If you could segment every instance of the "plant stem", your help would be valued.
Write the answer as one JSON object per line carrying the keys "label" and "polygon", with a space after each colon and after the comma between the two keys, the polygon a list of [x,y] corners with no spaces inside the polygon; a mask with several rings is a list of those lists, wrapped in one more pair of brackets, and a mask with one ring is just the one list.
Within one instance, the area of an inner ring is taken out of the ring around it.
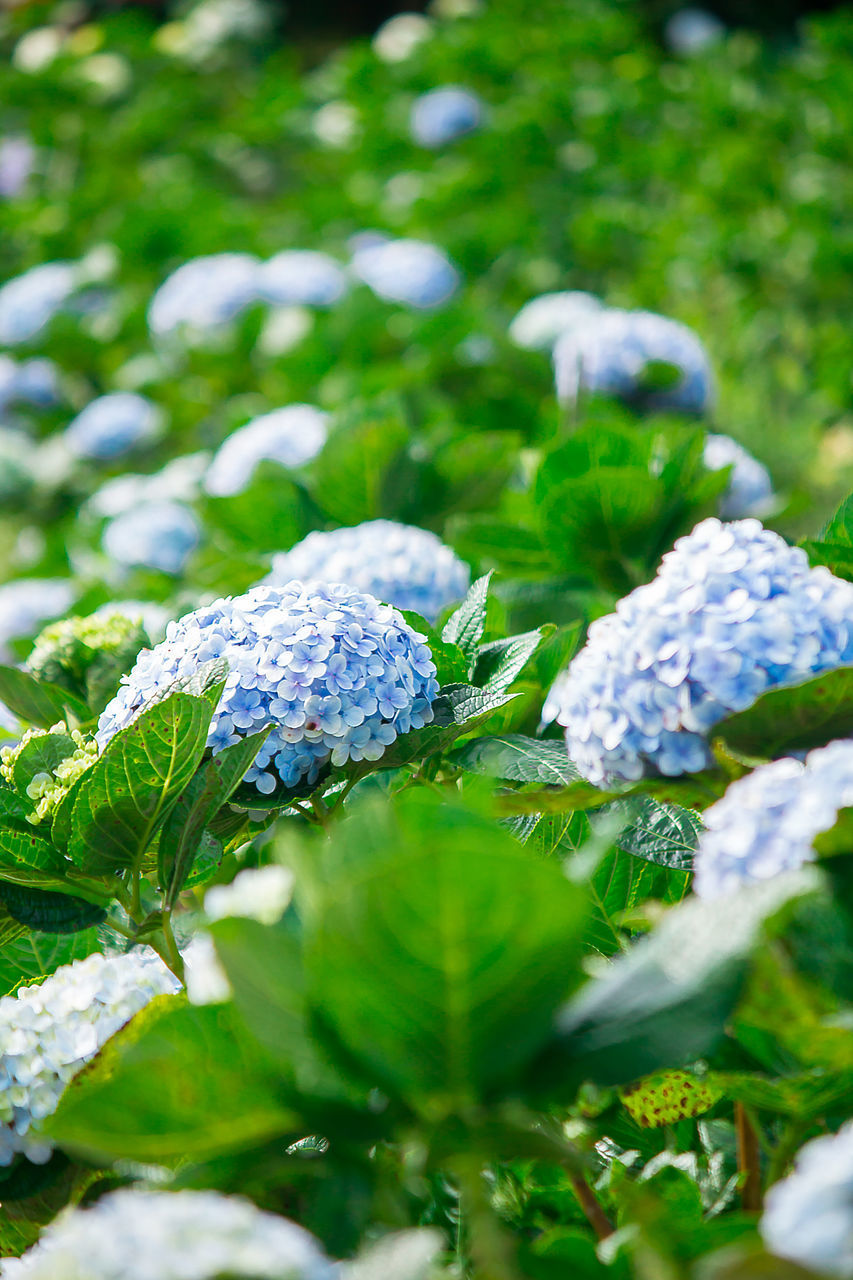
{"label": "plant stem", "polygon": [[599,1241],[604,1240],[614,1232],[614,1227],[603,1211],[594,1194],[583,1176],[567,1169],[568,1176],[582,1210]]}
{"label": "plant stem", "polygon": [[514,1249],[512,1241],[497,1220],[484,1185],[482,1166],[477,1157],[464,1157],[457,1162],[456,1171],[459,1178],[461,1197],[460,1209],[466,1213],[468,1248],[474,1265],[473,1276],[476,1280],[519,1280],[512,1260]]}
{"label": "plant stem", "polygon": [[185,969],[183,959],[177,946],[171,924],[171,912],[163,911],[161,929],[165,945],[164,949],[160,954],[172,971],[183,984],[185,976]]}
{"label": "plant stem", "polygon": [[757,1132],[742,1102],[735,1102],[735,1123],[737,1143],[738,1170],[744,1177],[741,1189],[741,1201],[744,1209],[750,1211],[760,1211],[762,1207],[762,1195],[760,1165],[760,1151]]}

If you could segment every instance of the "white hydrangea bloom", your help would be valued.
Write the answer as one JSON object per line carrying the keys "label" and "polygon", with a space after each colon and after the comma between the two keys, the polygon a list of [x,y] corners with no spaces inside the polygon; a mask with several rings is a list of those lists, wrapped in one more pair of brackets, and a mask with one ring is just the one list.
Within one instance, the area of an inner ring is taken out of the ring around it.
{"label": "white hydrangea bloom", "polygon": [[372,43],[373,48],[378,57],[387,63],[395,63],[405,61],[415,49],[432,35],[433,23],[422,14],[405,12],[397,14],[387,20],[375,33]]}
{"label": "white hydrangea bloom", "polygon": [[158,472],[149,475],[123,474],[110,479],[95,492],[86,504],[87,511],[99,518],[112,518],[140,506],[161,501],[192,502],[200,496],[203,478],[210,464],[210,455],[206,450],[172,459]]}
{"label": "white hydrangea bloom", "polygon": [[14,345],[26,342],[38,335],[66,303],[76,287],[76,278],[73,264],[69,262],[48,262],[32,268],[28,271],[7,281],[0,289],[0,345]]}
{"label": "white hydrangea bloom", "polygon": [[258,274],[259,293],[264,300],[277,305],[299,305],[325,307],[332,305],[343,295],[347,282],[343,267],[327,253],[309,250],[287,250],[279,253],[260,266]]}
{"label": "white hydrangea bloom", "polygon": [[180,986],[176,978],[150,948],[139,948],[126,954],[108,957],[97,953],[62,967],[40,984],[21,987],[15,994],[0,998],[0,1167],[8,1166],[19,1153],[37,1164],[48,1160],[53,1145],[39,1133],[39,1123],[55,1111],[66,1085],[120,1027],[157,995],[176,992]]}
{"label": "white hydrangea bloom", "polygon": [[445,304],[459,288],[460,276],[457,269],[443,251],[430,243],[413,239],[381,240],[359,246],[355,250],[352,263],[353,272],[380,298],[422,309],[427,309]]}
{"label": "white hydrangea bloom", "polygon": [[248,1201],[210,1191],[185,1190],[174,1192],[127,1188],[106,1195],[90,1208],[69,1210],[47,1227],[38,1243],[20,1259],[5,1259],[0,1274],[3,1280],[218,1280],[223,1274],[246,1280],[333,1280],[336,1270],[309,1233],[287,1219],[260,1210]]}
{"label": "white hydrangea bloom", "polygon": [[604,305],[593,295],[580,291],[561,291],[542,294],[532,299],[521,308],[511,323],[509,329],[509,337],[516,345],[525,349],[549,351],[563,334],[584,323],[590,315],[601,310]]}
{"label": "white hydrangea bloom", "polygon": [[281,865],[273,864],[258,868],[249,868],[239,872],[230,884],[212,886],[204,898],[204,910],[209,919],[213,921],[228,917],[247,917],[265,924],[272,924],[279,920],[290,901],[293,884],[293,873]]}
{"label": "white hydrangea bloom", "polygon": [[789,1259],[817,1272],[847,1280],[853,1279],[853,1123],[848,1122],[837,1134],[818,1138],[806,1144],[797,1155],[794,1171],[768,1190],[760,1231],[768,1249],[776,1255]]}
{"label": "white hydrangea bloom", "polygon": [[309,404],[294,404],[259,416],[227,437],[215,455],[204,480],[205,491],[216,496],[230,496],[240,493],[247,487],[258,464],[265,460],[274,461],[286,467],[298,467],[313,459],[324,446],[328,432],[330,415]]}
{"label": "white hydrangea bloom", "polygon": [[182,328],[199,331],[215,329],[226,324],[257,299],[259,260],[252,255],[244,253],[221,253],[194,258],[178,267],[157,289],[151,300],[148,311],[149,330],[156,337],[164,337]]}
{"label": "white hydrangea bloom", "polygon": [[206,932],[200,932],[193,937],[182,952],[184,964],[184,979],[187,996],[192,1004],[199,1006],[224,1002],[231,999],[233,992],[226,974],[217,956],[212,938]]}
{"label": "white hydrangea bloom", "polygon": [[64,613],[70,608],[75,597],[74,587],[70,580],[60,579],[18,579],[0,586],[0,660],[7,661],[13,656],[8,646],[10,640],[32,635],[46,622]]}

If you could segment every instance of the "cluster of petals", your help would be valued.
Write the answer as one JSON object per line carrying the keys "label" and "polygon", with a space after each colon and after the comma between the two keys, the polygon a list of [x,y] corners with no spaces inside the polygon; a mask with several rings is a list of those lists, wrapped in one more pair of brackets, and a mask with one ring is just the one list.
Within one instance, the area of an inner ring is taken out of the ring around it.
{"label": "cluster of petals", "polygon": [[86,504],[86,510],[97,518],[112,518],[139,506],[164,501],[187,503],[195,501],[201,494],[202,482],[210,463],[210,455],[206,450],[191,454],[178,456],[167,463],[157,472],[147,475],[125,472],[110,479],[96,490]]}
{"label": "cluster of petals", "polygon": [[106,394],[93,400],[71,421],[65,432],[66,443],[74,453],[86,458],[108,460],[119,457],[134,447],[150,442],[158,433],[162,418],[160,411],[149,399],[135,392],[120,391]]}
{"label": "cluster of petals", "polygon": [[459,86],[448,85],[435,88],[419,96],[413,104],[410,117],[410,129],[413,140],[422,147],[436,149],[477,130],[481,125],[484,113],[482,103],[478,96],[469,90]]}
{"label": "cluster of petals", "polygon": [[59,969],[40,984],[18,988],[17,994],[0,997],[0,1167],[8,1166],[19,1153],[34,1163],[43,1163],[51,1156],[52,1144],[39,1133],[39,1123],[54,1112],[69,1081],[120,1027],[157,995],[177,992],[180,983],[150,948],[142,948],[109,957],[96,953]]}
{"label": "cluster of petals", "polygon": [[9,280],[0,287],[0,345],[11,346],[27,342],[36,337],[66,304],[77,287],[77,272],[71,262],[49,262],[32,268],[26,272]]}
{"label": "cluster of petals", "polygon": [[[714,382],[710,362],[702,342],[689,328],[675,320],[647,311],[604,308],[589,315],[583,325],[574,327],[561,337],[554,349],[554,363],[557,392],[561,401],[574,403],[581,392],[615,396],[644,409],[677,411],[693,414],[705,413],[713,402]],[[679,375],[674,385],[658,388],[646,386],[645,378],[649,365],[672,365]]]}
{"label": "cluster of petals", "polygon": [[786,757],[762,766],[731,784],[723,797],[703,813],[705,829],[699,841],[695,861],[694,889],[700,897],[714,898],[734,890],[743,883],[763,881],[784,871],[796,869],[815,858],[814,839],[834,826],[840,809],[853,805],[853,741],[840,740],[810,752],[803,761]]}
{"label": "cluster of petals", "polygon": [[794,1170],[785,1178],[772,1186],[766,1196],[764,1212],[759,1227],[766,1246],[774,1254],[800,1264],[813,1272],[846,1280],[853,1278],[853,1123],[848,1122],[837,1133],[814,1139],[802,1147],[796,1159]]}
{"label": "cluster of petals", "polygon": [[616,612],[592,622],[586,645],[551,689],[543,714],[545,721],[556,720],[565,728],[569,754],[584,777],[597,784],[637,779],[647,772],[675,775],[699,770],[710,763],[708,733],[725,715],[747,708],[765,691],[853,661],[853,586],[820,567],[810,568],[807,556],[753,519],[724,524],[714,518],[703,521],[665,556],[654,581],[636,589],[618,603]]}
{"label": "cluster of petals", "polygon": [[763,517],[772,508],[774,499],[773,485],[768,469],[729,436],[711,433],[706,438],[703,456],[704,465],[713,472],[731,466],[729,482],[720,504],[720,516],[728,520],[739,519],[750,516]]}
{"label": "cluster of petals", "polygon": [[533,298],[524,305],[515,316],[509,327],[509,338],[519,347],[530,350],[551,351],[558,340],[565,334],[584,324],[594,314],[602,310],[604,304],[592,294],[572,290],[546,293]]}
{"label": "cluster of petals", "polygon": [[387,520],[376,520],[337,530],[313,532],[290,550],[275,557],[268,583],[282,583],[294,578],[344,583],[401,609],[416,611],[432,623],[444,608],[464,597],[470,582],[470,569],[435,534],[419,528]]}
{"label": "cluster of petals", "polygon": [[49,406],[57,402],[59,392],[57,367],[48,359],[37,357],[18,362],[11,356],[4,354],[0,356],[0,414],[17,403],[24,403],[40,407]]}
{"label": "cluster of petals", "polygon": [[101,747],[164,691],[192,677],[202,663],[223,658],[230,666],[226,685],[209,730],[208,746],[215,752],[269,726],[273,727],[245,777],[262,793],[270,794],[280,781],[289,786],[316,781],[327,762],[341,766],[349,760],[378,760],[398,735],[431,722],[437,688],[436,669],[424,636],[410,628],[396,610],[346,586],[294,581],[279,587],[259,586],[240,597],[220,599],[168,625],[165,642],[144,652],[99,721],[97,738]]}
{"label": "cluster of petals", "polygon": [[403,304],[418,309],[429,309],[444,304],[456,293],[460,283],[459,272],[444,252],[434,244],[414,239],[391,239],[376,237],[356,248],[352,261],[352,270],[376,295],[384,300]]}
{"label": "cluster of petals", "polygon": [[286,467],[298,467],[312,460],[322,449],[328,434],[330,415],[310,404],[293,404],[259,416],[229,435],[215,455],[205,477],[204,488],[213,496],[230,496],[241,492],[249,485],[258,463],[271,460]]}
{"label": "cluster of petals", "polygon": [[281,306],[297,305],[323,307],[331,306],[343,296],[347,285],[347,279],[342,265],[327,253],[310,250],[286,250],[275,255],[260,266],[258,273],[258,288],[260,299]]}
{"label": "cluster of petals", "polygon": [[7,1258],[0,1265],[1,1280],[216,1280],[225,1275],[247,1280],[331,1280],[338,1273],[310,1233],[285,1218],[258,1209],[252,1202],[213,1191],[160,1191],[143,1188],[124,1188],[104,1195],[92,1207],[69,1209],[46,1228],[37,1244],[19,1259]]}
{"label": "cluster of petals", "polygon": [[191,509],[178,501],[144,502],[116,516],[105,527],[102,537],[103,549],[112,560],[126,568],[150,568],[174,576],[180,574],[200,540],[201,529],[197,518]]}

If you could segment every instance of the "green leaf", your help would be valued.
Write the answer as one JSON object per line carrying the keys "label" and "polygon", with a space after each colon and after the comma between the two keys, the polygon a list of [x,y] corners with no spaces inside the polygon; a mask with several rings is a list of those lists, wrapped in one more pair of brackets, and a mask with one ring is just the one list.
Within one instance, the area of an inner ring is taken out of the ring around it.
{"label": "green leaf", "polygon": [[208,698],[176,692],[141,714],[132,724],[114,736],[92,768],[84,775],[73,807],[68,853],[76,865],[85,872],[103,873],[134,866],[145,852],[155,834],[200,764],[214,707]]}
{"label": "green leaf", "polygon": [[527,737],[519,733],[500,736],[479,738],[467,743],[453,754],[453,762],[468,771],[490,777],[514,781],[569,786],[578,779],[577,771],[568,758],[564,743]]}
{"label": "green leaf", "polygon": [[91,718],[90,710],[83,701],[56,685],[40,681],[27,672],[8,666],[0,666],[0,701],[6,704],[13,713],[26,723],[42,728],[48,728],[61,719],[66,719],[69,711],[83,724]]}
{"label": "green leaf", "polygon": [[176,997],[161,997],[123,1028],[89,1066],[68,1085],[56,1113],[45,1123],[51,1136],[65,1149],[97,1162],[119,1158],[173,1164],[235,1150],[292,1132],[299,1122],[283,1104],[272,1068],[230,1004],[193,1007]]}
{"label": "green leaf", "polygon": [[853,736],[853,667],[841,667],[797,683],[769,690],[763,694],[746,710],[730,716],[715,726],[714,733],[736,752],[766,758],[775,758],[791,752],[825,744],[833,739]]}
{"label": "green leaf", "polygon": [[13,777],[15,786],[22,797],[26,795],[28,786],[35,776],[41,773],[52,774],[59,763],[74,753],[78,746],[68,734],[56,733],[31,738],[19,751],[13,767]]}
{"label": "green leaf", "polygon": [[551,623],[535,630],[480,646],[477,655],[474,682],[486,691],[503,691],[517,678],[545,638],[551,635],[556,629]]}
{"label": "green leaf", "polygon": [[628,854],[615,847],[602,858],[589,882],[589,890],[594,905],[586,935],[586,943],[593,950],[605,956],[617,954],[628,946],[629,936],[622,925],[622,917],[650,898],[658,899],[669,904],[679,903],[689,891],[690,877],[686,872],[672,871]]}
{"label": "green leaf", "polygon": [[365,1077],[413,1102],[442,1109],[468,1105],[514,1077],[547,1038],[553,1013],[563,993],[579,980],[580,933],[587,906],[581,889],[567,881],[556,864],[526,854],[508,834],[486,819],[424,793],[409,792],[390,805],[364,805],[336,829],[334,842],[318,871],[321,906],[311,919],[306,947],[309,994],[321,1023],[362,1067]]}
{"label": "green leaf", "polygon": [[466,656],[473,669],[478,649],[485,627],[488,591],[492,575],[490,572],[474,582],[462,603],[446,622],[442,631],[441,638],[446,643],[456,644]]}
{"label": "green leaf", "polygon": [[21,936],[0,946],[0,996],[12,992],[20,985],[41,979],[53,973],[59,967],[103,949],[98,930],[94,927],[72,934],[53,934],[26,932]]}
{"label": "green leaf", "polygon": [[829,543],[836,543],[853,549],[853,494],[843,500],[835,512],[820,532],[819,541]]}
{"label": "green leaf", "polygon": [[354,411],[363,421],[348,422],[344,418],[330,434],[326,445],[311,467],[310,490],[315,501],[332,519],[346,525],[395,514],[387,491],[393,487],[395,468],[410,442],[410,432],[393,407],[379,405]]}
{"label": "green leaf", "polygon": [[688,871],[692,869],[694,853],[702,827],[699,817],[691,811],[676,805],[662,804],[650,796],[638,795],[616,803],[614,810],[628,819],[629,824],[616,839],[619,848],[635,856],[671,869]]}
{"label": "green leaf", "polygon": [[811,566],[823,566],[829,569],[836,576],[849,580],[853,580],[853,546],[837,542],[829,542],[809,540],[803,540],[798,544],[806,551]]}
{"label": "green leaf", "polygon": [[68,934],[80,932],[103,922],[106,916],[105,908],[69,894],[35,889],[31,887],[7,883],[0,885],[0,897],[9,915],[26,927],[38,933],[59,934]]}
{"label": "green leaf", "polygon": [[190,871],[205,829],[238,785],[271,730],[269,726],[261,732],[245,738],[216,754],[191,780],[185,791],[178,798],[165,822],[159,841],[158,852],[159,883],[164,893],[164,907],[171,909]]}
{"label": "green leaf", "polygon": [[65,874],[67,864],[61,854],[45,839],[33,831],[29,835],[8,828],[0,831],[0,880],[9,880],[19,883],[26,883],[26,876],[21,880],[20,875],[28,870],[36,871],[60,878]]}

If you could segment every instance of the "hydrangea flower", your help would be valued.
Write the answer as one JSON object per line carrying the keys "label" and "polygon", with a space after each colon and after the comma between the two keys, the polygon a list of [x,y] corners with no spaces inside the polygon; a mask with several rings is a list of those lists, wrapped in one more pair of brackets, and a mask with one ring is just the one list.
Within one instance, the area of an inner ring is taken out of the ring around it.
{"label": "hydrangea flower", "polygon": [[35,150],[31,142],[26,137],[6,137],[0,140],[0,198],[11,199],[18,195],[24,187],[33,169],[35,160]]}
{"label": "hydrangea flower", "polygon": [[32,740],[53,735],[62,735],[70,738],[75,749],[51,770],[35,774],[26,788],[26,794],[36,807],[26,819],[34,825],[53,815],[60,802],[73,784],[97,759],[97,743],[92,739],[86,739],[78,729],[69,729],[65,721],[59,721],[47,730],[37,728],[28,730],[17,743],[0,748],[0,774],[11,786],[15,787],[15,765],[23,750]]}
{"label": "hydrangea flower", "polygon": [[460,279],[457,269],[440,249],[429,243],[412,239],[396,239],[370,243],[356,249],[352,262],[352,268],[356,275],[384,300],[401,303],[420,309],[427,309],[441,305],[449,300],[459,287]]}
{"label": "hydrangea flower", "polygon": [[444,607],[463,598],[470,583],[470,569],[434,533],[388,520],[376,520],[328,532],[313,532],[290,550],[275,557],[268,582],[281,583],[296,578],[344,583],[401,609],[415,610],[432,623]]}
{"label": "hydrangea flower", "polygon": [[73,264],[66,262],[51,262],[37,266],[22,274],[9,280],[0,287],[0,345],[11,346],[27,342],[38,335],[64,306],[76,287],[76,276]]}
{"label": "hydrangea flower", "polygon": [[774,495],[772,480],[767,468],[730,437],[720,434],[709,434],[706,438],[703,457],[704,465],[710,470],[718,470],[728,467],[732,468],[728,486],[720,503],[720,515],[728,520],[752,516],[762,517],[772,506]]}
{"label": "hydrangea flower", "polygon": [[853,584],[835,578],[825,567],[810,568],[806,554],[751,519],[724,525],[713,517],[702,522],[666,555],[653,582],[636,589],[618,603],[616,612],[592,622],[586,645],[550,692],[542,716],[565,726],[569,755],[585,778],[597,784],[637,779],[650,770],[670,776],[702,769],[711,762],[706,735],[728,713],[743,710],[767,689],[853,662]]}
{"label": "hydrangea flower", "polygon": [[767,1248],[773,1253],[817,1272],[849,1280],[853,1277],[853,1123],[847,1122],[837,1134],[815,1138],[803,1146],[796,1159],[793,1172],[769,1188],[759,1229]]}
{"label": "hydrangea flower", "polygon": [[8,645],[9,640],[31,636],[43,623],[64,613],[71,607],[75,594],[72,582],[62,579],[20,579],[0,585],[0,660],[8,661],[11,655]]}
{"label": "hydrangea flower", "polygon": [[387,63],[396,63],[406,60],[417,47],[432,36],[433,24],[430,19],[419,13],[399,13],[390,18],[377,29],[372,41],[372,46],[378,57]]}
{"label": "hydrangea flower", "polygon": [[0,425],[0,504],[11,509],[26,506],[36,483],[39,471],[32,439],[24,432]]}
{"label": "hydrangea flower", "polygon": [[671,15],[664,26],[664,39],[667,46],[674,53],[688,56],[700,53],[718,44],[723,40],[726,30],[725,25],[713,14],[700,8],[688,7]]}
{"label": "hydrangea flower", "polygon": [[215,455],[204,480],[205,491],[216,496],[230,496],[241,492],[248,486],[259,463],[264,460],[274,461],[286,467],[297,467],[308,462],[319,453],[326,441],[330,419],[328,414],[309,404],[294,404],[259,416],[227,437]]}
{"label": "hydrangea flower", "polygon": [[204,331],[225,325],[258,298],[258,284],[259,260],[249,253],[221,253],[193,258],[179,267],[158,287],[148,307],[148,326],[154,337],[164,337],[184,327]]}
{"label": "hydrangea flower", "polygon": [[834,826],[840,809],[853,805],[853,741],[839,740],[809,753],[804,762],[791,758],[776,759],[731,784],[723,797],[702,814],[706,830],[700,838],[695,861],[694,889],[699,896],[710,898],[720,896],[747,882],[764,880],[783,871],[796,869],[816,857],[813,845],[816,836]]}
{"label": "hydrangea flower", "polygon": [[142,1188],[126,1188],[108,1193],[90,1207],[71,1209],[48,1225],[37,1244],[20,1259],[4,1259],[1,1272],[2,1280],[216,1280],[225,1275],[245,1280],[333,1280],[337,1273],[313,1237],[301,1227],[280,1216],[262,1211],[250,1202],[213,1191],[159,1191]]}
{"label": "hydrangea flower", "polygon": [[35,1163],[45,1163],[54,1147],[39,1131],[40,1122],[55,1111],[66,1085],[120,1027],[157,995],[176,992],[180,986],[176,978],[150,948],[144,947],[109,958],[97,953],[60,968],[40,984],[20,987],[16,993],[0,998],[0,1167],[8,1166],[19,1152]]}
{"label": "hydrangea flower", "polygon": [[[562,336],[554,349],[555,374],[558,397],[565,402],[574,402],[581,391],[617,396],[644,409],[669,409],[687,413],[702,414],[709,408],[713,398],[713,376],[707,353],[697,336],[680,322],[647,311],[604,308]],[[644,381],[649,365],[670,365],[679,371],[679,377],[673,386],[649,390]]]}
{"label": "hydrangea flower", "polygon": [[[22,361],[15,365],[11,357],[0,357],[0,408],[4,401],[25,403],[38,407],[46,407],[56,404],[59,399],[59,379],[57,367],[52,361],[46,358],[36,357]],[[12,376],[7,378],[7,359],[12,365]]]}
{"label": "hydrangea flower", "polygon": [[483,118],[483,108],[479,97],[467,89],[457,86],[441,86],[421,95],[413,103],[410,119],[410,131],[415,142],[426,148],[436,149],[479,129]]}
{"label": "hydrangea flower", "polygon": [[158,433],[162,419],[161,411],[147,398],[136,393],[119,391],[103,395],[90,402],[71,422],[65,430],[65,440],[73,452],[83,457],[101,460],[109,460],[119,457],[138,445],[151,441]]}
{"label": "hydrangea flower", "polygon": [[327,253],[307,250],[290,250],[281,252],[260,266],[258,273],[258,287],[260,298],[275,305],[297,305],[329,307],[345,293],[346,277],[342,266]]}
{"label": "hydrangea flower", "polygon": [[113,664],[121,664],[128,668],[137,654],[149,641],[138,617],[134,618],[118,607],[103,607],[91,615],[67,618],[48,625],[36,637],[32,651],[26,661],[26,668],[39,678],[62,687],[80,696],[86,696],[88,675],[93,665],[105,656]]}
{"label": "hydrangea flower", "polygon": [[99,488],[88,501],[86,509],[99,518],[118,516],[144,504],[152,504],[161,501],[192,502],[200,496],[203,478],[210,464],[210,456],[205,450],[194,454],[180,456],[171,460],[158,472],[149,475],[125,474],[114,477]]}
{"label": "hydrangea flower", "polygon": [[602,310],[603,304],[593,295],[580,291],[562,291],[543,294],[532,299],[522,307],[511,323],[509,329],[509,337],[517,346],[530,350],[551,350],[562,335],[585,323],[591,315]]}
{"label": "hydrangea flower", "polygon": [[200,539],[201,530],[197,518],[189,508],[177,502],[165,501],[144,503],[115,517],[106,525],[102,537],[102,544],[106,553],[119,564],[128,567],[147,567],[172,575],[180,574]]}
{"label": "hydrangea flower", "polygon": [[327,762],[340,766],[348,760],[378,760],[398,735],[431,722],[437,671],[423,636],[411,629],[395,609],[347,587],[294,581],[280,587],[260,586],[239,597],[220,599],[168,625],[165,642],[143,653],[100,719],[97,735],[101,748],[163,690],[190,677],[200,665],[214,658],[225,658],[231,670],[209,730],[208,745],[214,753],[269,725],[273,727],[245,777],[262,793],[270,794],[280,781],[291,787],[316,781]]}

